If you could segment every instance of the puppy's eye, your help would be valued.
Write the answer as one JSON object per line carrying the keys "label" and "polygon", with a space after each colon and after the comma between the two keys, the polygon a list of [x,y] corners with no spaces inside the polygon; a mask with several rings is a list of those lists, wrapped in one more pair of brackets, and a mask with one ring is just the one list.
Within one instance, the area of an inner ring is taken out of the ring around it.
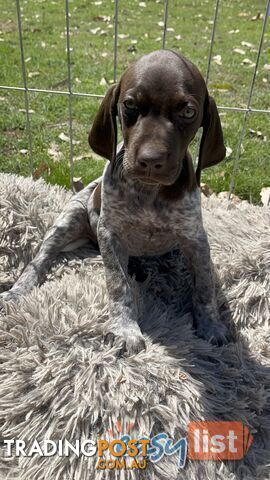
{"label": "puppy's eye", "polygon": [[194,118],[196,114],[196,110],[194,108],[187,106],[180,112],[180,116],[186,118],[186,119],[190,119]]}
{"label": "puppy's eye", "polygon": [[138,108],[132,99],[127,99],[129,100],[124,101],[124,104],[127,110],[134,112],[137,112],[138,110]]}

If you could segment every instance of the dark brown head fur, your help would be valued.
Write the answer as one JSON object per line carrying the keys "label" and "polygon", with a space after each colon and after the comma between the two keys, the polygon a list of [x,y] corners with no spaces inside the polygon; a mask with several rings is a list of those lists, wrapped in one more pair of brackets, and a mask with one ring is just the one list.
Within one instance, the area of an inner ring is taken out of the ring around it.
{"label": "dark brown head fur", "polygon": [[[193,189],[200,180],[200,174],[202,169],[220,162],[225,155],[221,125],[215,102],[209,95],[203,78],[197,68],[184,57],[170,50],[159,50],[143,56],[127,69],[118,83],[110,88],[101,105],[89,135],[89,144],[95,152],[115,162],[117,137],[116,126],[116,115],[118,114],[122,130],[125,150],[122,168],[123,174],[138,181],[149,184],[160,185],[167,198],[175,198],[185,189]],[[189,145],[201,125],[203,129],[196,179],[188,149]]]}

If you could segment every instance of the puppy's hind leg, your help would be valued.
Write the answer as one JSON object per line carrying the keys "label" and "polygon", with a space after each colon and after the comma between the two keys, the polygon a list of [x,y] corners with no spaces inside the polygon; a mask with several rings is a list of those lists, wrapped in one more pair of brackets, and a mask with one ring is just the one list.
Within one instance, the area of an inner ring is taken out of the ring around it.
{"label": "puppy's hind leg", "polygon": [[93,191],[88,187],[80,192],[68,203],[63,211],[57,219],[52,227],[47,232],[39,251],[33,260],[27,266],[19,278],[10,290],[0,294],[0,299],[5,301],[16,300],[19,296],[28,294],[34,287],[43,283],[50,268],[53,261],[61,251],[69,251],[78,247],[89,241],[95,239],[95,235],[90,227],[88,217],[87,204],[87,200]]}

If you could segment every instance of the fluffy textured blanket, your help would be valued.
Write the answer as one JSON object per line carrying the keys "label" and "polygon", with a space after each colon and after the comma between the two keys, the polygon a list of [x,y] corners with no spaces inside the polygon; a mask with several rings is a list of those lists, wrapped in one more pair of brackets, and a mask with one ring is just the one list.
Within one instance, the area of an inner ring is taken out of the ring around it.
{"label": "fluffy textured blanket", "polygon": [[[6,305],[0,320],[0,478],[41,480],[132,479],[174,480],[178,479],[265,480],[270,478],[270,415],[269,276],[270,253],[269,244],[270,209],[243,204],[228,208],[216,198],[204,199],[204,221],[209,237],[213,259],[219,279],[218,298],[221,314],[234,333],[235,342],[223,347],[215,347],[196,337],[192,328],[190,309],[190,282],[180,254],[168,255],[161,263],[157,258],[145,261],[143,267],[149,273],[148,280],[140,285],[143,313],[142,327],[148,349],[133,357],[119,357],[117,347],[111,348],[103,343],[103,330],[108,318],[105,283],[102,261],[91,249],[84,248],[61,257],[55,264],[45,284],[15,305]],[[156,463],[149,461],[145,470],[96,470],[97,456],[77,455],[71,452],[70,456],[30,454],[30,447],[36,439],[41,446],[46,438],[56,441],[65,439],[75,445],[75,440],[112,438],[131,429],[131,438],[151,437],[163,432],[175,441],[186,436],[189,422],[197,420],[237,420],[248,426],[254,437],[252,446],[242,461],[208,461],[188,460],[184,469],[178,469],[178,454],[166,455]],[[0,179],[0,207],[1,254],[0,281],[2,291],[10,286],[37,249],[46,230],[71,195],[61,188],[48,186],[45,182],[1,174]],[[8,456],[4,440],[22,439],[29,456]]]}

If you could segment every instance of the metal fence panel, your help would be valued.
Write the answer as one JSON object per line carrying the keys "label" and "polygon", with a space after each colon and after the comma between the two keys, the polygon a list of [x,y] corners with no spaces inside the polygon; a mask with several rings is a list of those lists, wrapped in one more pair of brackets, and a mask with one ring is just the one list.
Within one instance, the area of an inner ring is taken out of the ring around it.
{"label": "metal fence panel", "polygon": [[[79,97],[102,98],[102,95],[99,95],[94,92],[89,93],[85,92],[77,92],[73,90],[72,79],[69,17],[69,0],[65,0],[66,47],[67,53],[68,90],[66,91],[35,88],[29,88],[27,80],[22,25],[22,17],[20,0],[16,0],[17,19],[21,59],[21,68],[23,83],[23,87],[19,87],[7,85],[0,85],[0,89],[12,91],[23,91],[24,93],[26,124],[26,128],[28,139],[29,155],[31,172],[33,173],[33,159],[32,136],[31,123],[29,111],[29,93],[32,92],[43,94],[50,94],[55,95],[68,96],[68,118],[70,145],[70,180],[71,186],[73,189],[74,162],[73,161],[73,130],[72,97]],[[245,133],[248,116],[252,113],[270,114],[270,110],[251,108],[251,103],[254,91],[255,81],[262,50],[263,43],[265,35],[267,22],[270,14],[270,0],[266,0],[266,4],[263,24],[257,51],[256,60],[250,85],[249,90],[246,107],[219,105],[218,108],[220,110],[243,113],[243,118],[234,163],[229,190],[229,198],[231,195],[235,185],[235,180],[239,167],[241,152],[241,148]],[[220,0],[216,0],[208,59],[207,64],[207,70],[205,79],[208,84],[211,69],[216,30],[219,14]],[[117,58],[119,7],[119,0],[114,0],[115,5],[114,22],[114,56],[113,79],[117,81]],[[169,17],[169,0],[164,0],[164,23],[162,39],[162,48],[166,48],[166,36]]]}

